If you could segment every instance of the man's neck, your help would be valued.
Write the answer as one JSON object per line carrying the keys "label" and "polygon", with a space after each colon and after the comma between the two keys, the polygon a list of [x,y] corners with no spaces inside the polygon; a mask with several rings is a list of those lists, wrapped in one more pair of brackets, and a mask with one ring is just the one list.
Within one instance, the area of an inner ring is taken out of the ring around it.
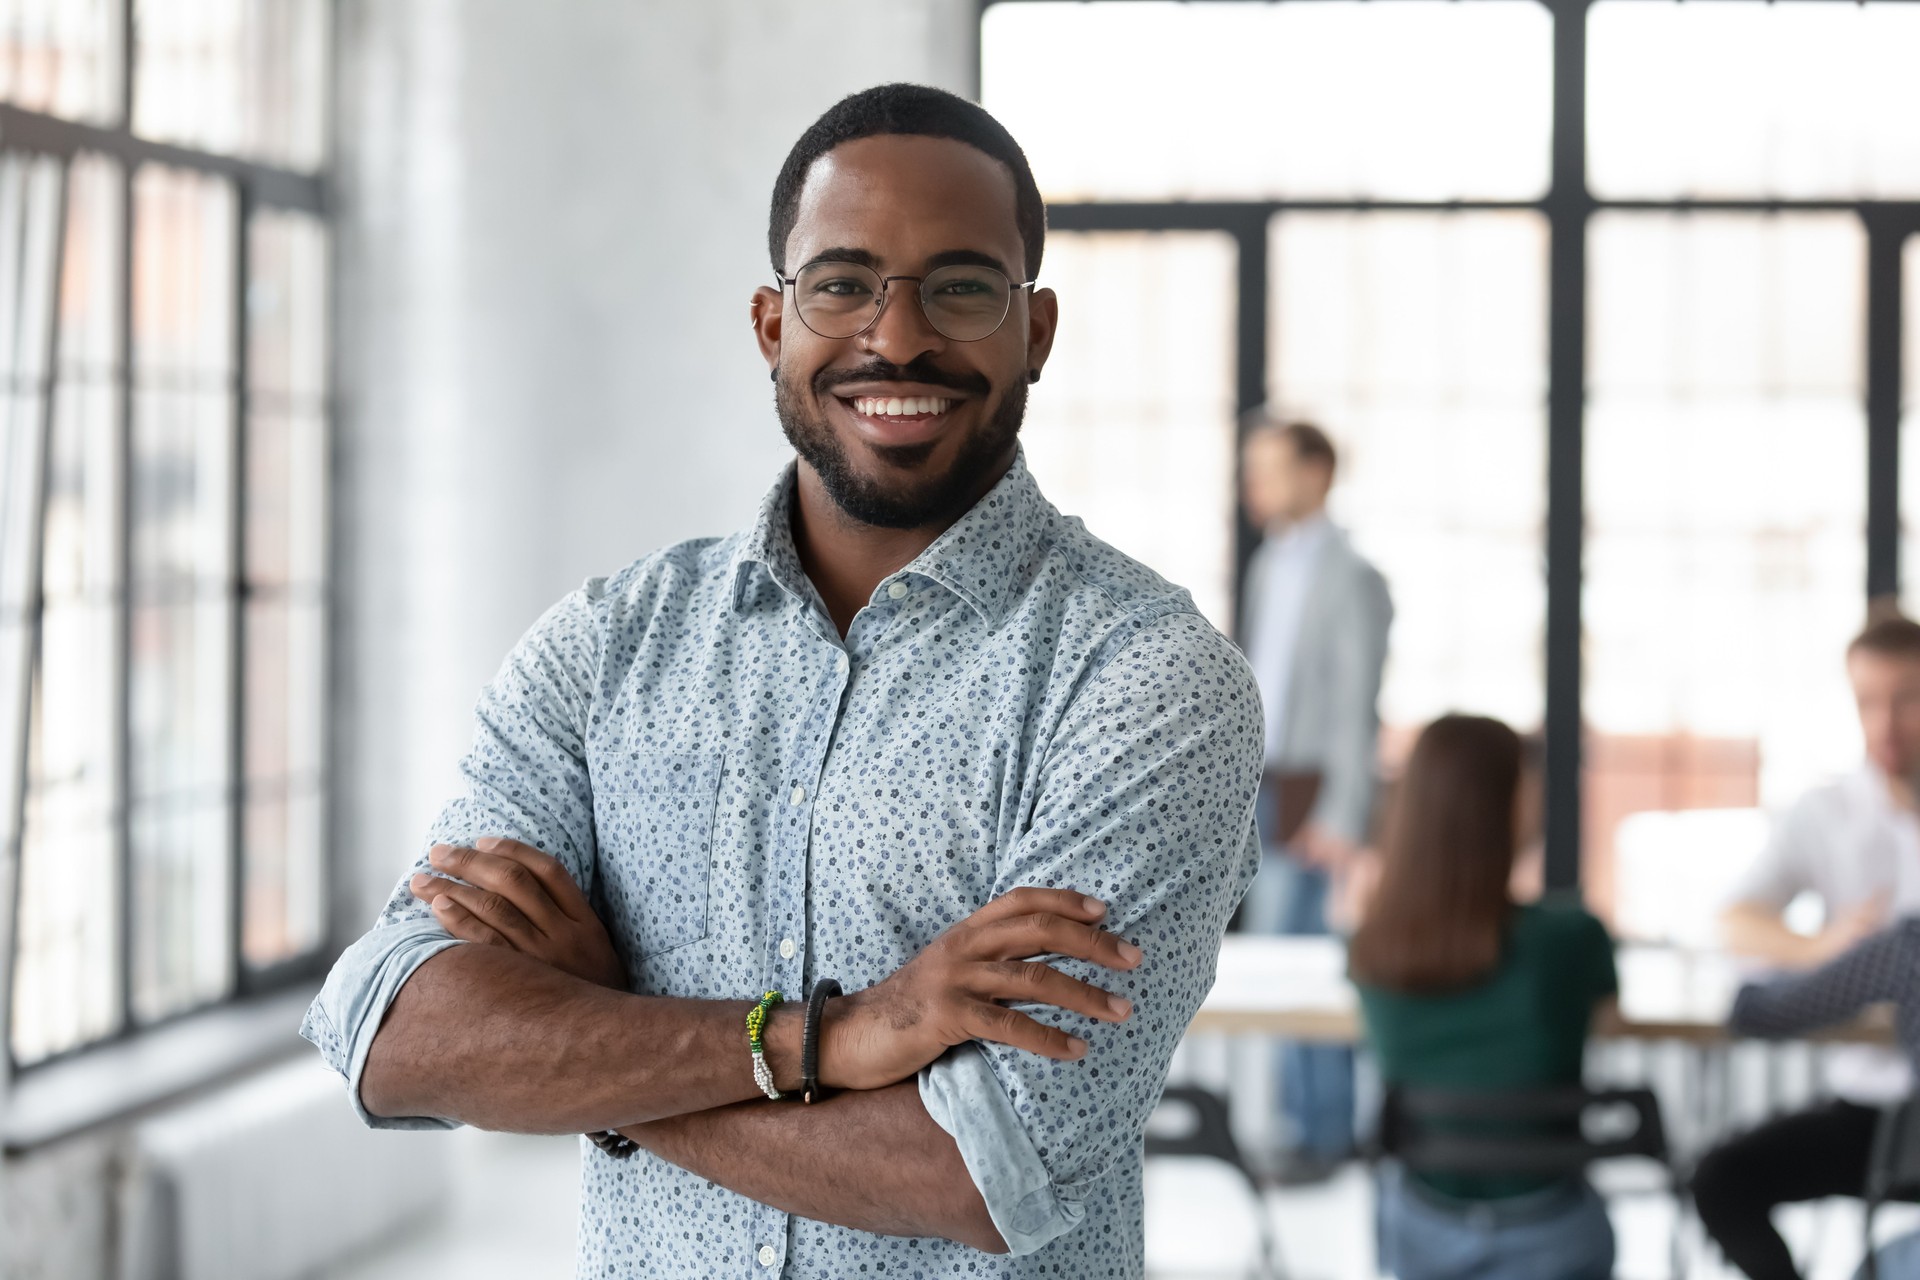
{"label": "man's neck", "polygon": [[1324,503],[1302,513],[1280,516],[1268,527],[1268,535],[1277,538],[1282,537],[1289,533],[1307,526],[1324,517],[1326,509]]}
{"label": "man's neck", "polygon": [[1888,795],[1896,807],[1910,811],[1920,809],[1920,803],[1916,802],[1916,790],[1914,780],[1885,772],[1876,765],[1875,770],[1882,779]]}
{"label": "man's neck", "polygon": [[910,563],[999,482],[1007,468],[996,470],[953,520],[912,529],[885,528],[862,523],[847,515],[829,496],[817,473],[803,462],[799,465],[790,531],[802,567],[813,584],[840,636],[845,637],[857,612],[866,605],[878,583]]}

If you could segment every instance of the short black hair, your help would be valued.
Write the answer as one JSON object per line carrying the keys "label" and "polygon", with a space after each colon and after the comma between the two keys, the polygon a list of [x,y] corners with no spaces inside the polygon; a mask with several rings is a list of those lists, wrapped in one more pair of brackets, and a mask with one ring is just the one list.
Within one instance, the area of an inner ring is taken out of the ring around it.
{"label": "short black hair", "polygon": [[1015,181],[1015,216],[1024,247],[1026,279],[1038,275],[1045,240],[1045,206],[1024,153],[1009,131],[977,104],[942,89],[908,83],[890,83],[858,92],[837,102],[803,133],[787,156],[774,185],[771,202],[768,245],[773,268],[784,275],[786,243],[797,217],[799,197],[813,162],[841,144],[870,136],[901,135],[952,139],[974,147],[1007,167]]}

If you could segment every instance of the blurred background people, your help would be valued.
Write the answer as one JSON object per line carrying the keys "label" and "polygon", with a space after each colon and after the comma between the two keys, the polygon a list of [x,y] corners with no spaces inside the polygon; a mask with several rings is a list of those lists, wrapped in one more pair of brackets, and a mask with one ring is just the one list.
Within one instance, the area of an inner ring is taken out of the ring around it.
{"label": "blurred background people", "polygon": [[[1708,1153],[1694,1179],[1699,1215],[1728,1261],[1754,1280],[1797,1280],[1801,1273],[1771,1218],[1772,1207],[1782,1203],[1863,1192],[1880,1109],[1842,1100],[1782,1119]],[[1873,1004],[1893,1004],[1902,1058],[1910,1068],[1920,1061],[1920,918],[1908,915],[1817,968],[1741,988],[1728,1020],[1736,1034],[1777,1039],[1805,1035],[1851,1019]],[[1901,1259],[1896,1265],[1883,1256],[1883,1275],[1892,1280],[1918,1275],[1916,1241],[1910,1238],[1888,1248]]]}
{"label": "blurred background people", "polygon": [[[1778,970],[1804,970],[1832,961],[1832,967],[1797,981],[1744,993],[1732,1019],[1735,1029],[1778,1034],[1841,1018],[1895,981],[1903,993],[1909,976],[1892,972],[1905,951],[1906,927],[1886,928],[1890,921],[1920,914],[1920,816],[1916,815],[1915,773],[1920,771],[1920,625],[1881,604],[1847,649],[1846,667],[1860,721],[1866,759],[1855,770],[1805,795],[1781,817],[1764,852],[1738,886],[1721,919],[1728,949]],[[1878,1108],[1906,1096],[1912,1085],[1911,1055],[1851,1046],[1826,1051],[1826,1076],[1833,1100],[1770,1121],[1724,1144],[1701,1161],[1693,1188],[1701,1219],[1731,1259],[1753,1277],[1796,1277],[1791,1255],[1770,1221],[1777,1204],[1859,1193]],[[1826,921],[1816,934],[1796,932],[1784,920],[1786,908],[1804,894],[1816,898]]]}
{"label": "blurred background people", "polygon": [[[1575,904],[1517,904],[1510,891],[1516,857],[1539,827],[1538,791],[1519,736],[1502,722],[1484,717],[1448,714],[1427,727],[1412,749],[1388,819],[1379,879],[1349,946],[1349,973],[1358,985],[1368,1040],[1386,1084],[1494,1091],[1579,1084],[1593,1014],[1618,991],[1611,939],[1602,923]],[[1382,1267],[1403,1280],[1474,1277],[1478,1280],[1602,1280],[1612,1274],[1615,1240],[1604,1204],[1584,1178],[1422,1174],[1389,1168],[1383,1174],[1378,1205]]]}
{"label": "blurred background people", "polygon": [[[1247,517],[1263,534],[1245,576],[1242,641],[1260,688],[1266,723],[1266,759],[1260,810],[1265,846],[1262,867],[1244,911],[1253,930],[1292,935],[1325,935],[1331,883],[1367,839],[1374,796],[1379,693],[1393,611],[1386,582],[1325,511],[1338,466],[1334,446],[1322,429],[1305,421],[1283,421],[1258,411],[1242,445],[1242,491]],[[1352,1151],[1355,1136],[1352,1051],[1340,1046],[1287,1045],[1280,1056],[1280,1100],[1289,1144],[1277,1171],[1284,1182],[1323,1177]]]}

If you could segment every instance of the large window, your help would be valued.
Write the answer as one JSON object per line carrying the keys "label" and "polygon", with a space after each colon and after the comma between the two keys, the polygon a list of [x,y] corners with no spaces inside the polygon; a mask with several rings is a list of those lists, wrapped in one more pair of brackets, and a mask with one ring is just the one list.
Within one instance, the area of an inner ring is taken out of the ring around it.
{"label": "large window", "polygon": [[[1628,932],[1664,930],[1674,883],[1695,884],[1702,900],[1757,849],[1767,811],[1859,758],[1841,655],[1871,596],[1900,589],[1904,521],[1920,521],[1920,439],[1910,431],[1920,390],[1920,174],[1908,70],[1920,57],[1920,4],[1633,0],[1126,3],[996,0],[982,18],[982,97],[1028,148],[1056,229],[1148,241],[1211,234],[1232,247],[1233,297],[1207,306],[1233,315],[1233,409],[1264,403],[1320,421],[1344,452],[1333,513],[1389,578],[1398,608],[1383,696],[1382,770],[1391,773],[1412,729],[1447,708],[1491,712],[1547,738],[1549,878],[1585,891]],[[1252,531],[1211,549],[1136,546],[1161,571],[1209,585],[1245,561]],[[1214,429],[1165,413],[1146,425],[1154,458],[1216,457]],[[1134,294],[1099,294],[1104,331],[1153,332]],[[1188,528],[1217,528],[1222,516],[1193,485]],[[1058,278],[1064,315],[1086,302],[1077,278]],[[1195,359],[1195,387],[1210,385],[1211,356]]]}
{"label": "large window", "polygon": [[327,9],[322,0],[142,0],[0,1],[0,494],[0,829],[16,894],[7,1046],[21,1068],[301,974],[319,957],[325,930],[321,853],[327,402],[325,243],[320,184]]}

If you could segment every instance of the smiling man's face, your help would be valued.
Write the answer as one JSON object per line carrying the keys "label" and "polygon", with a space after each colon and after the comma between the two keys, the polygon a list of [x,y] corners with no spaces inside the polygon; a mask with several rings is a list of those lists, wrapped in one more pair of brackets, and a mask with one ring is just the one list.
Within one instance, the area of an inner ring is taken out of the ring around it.
{"label": "smiling man's face", "polygon": [[[808,330],[794,310],[793,291],[758,291],[753,309],[761,346],[776,374],[778,412],[787,438],[837,507],[860,524],[911,530],[950,523],[982,496],[1012,462],[1030,373],[1041,368],[1051,344],[1057,305],[1050,291],[1016,292],[1000,329],[976,342],[948,339],[928,324],[912,280],[889,284],[887,302],[874,325],[853,338],[826,339]],[[923,276],[940,265],[993,263],[1015,286],[1027,278],[1012,176],[1002,164],[972,146],[951,139],[883,134],[846,143],[821,156],[808,173],[786,249],[785,272],[790,278],[814,261],[858,260],[884,276]]]}

